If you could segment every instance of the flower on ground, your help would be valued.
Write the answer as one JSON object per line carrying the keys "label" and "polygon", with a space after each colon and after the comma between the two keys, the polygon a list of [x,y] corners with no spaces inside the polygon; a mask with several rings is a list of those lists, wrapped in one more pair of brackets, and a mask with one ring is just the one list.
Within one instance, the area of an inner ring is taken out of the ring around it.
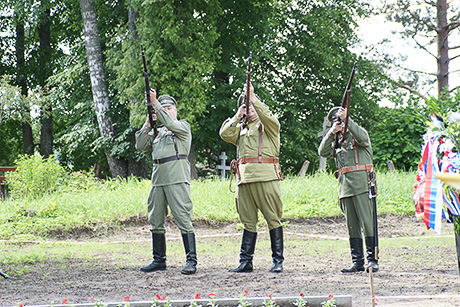
{"label": "flower on ground", "polygon": [[213,293],[211,293],[208,295],[212,298],[215,298],[217,296]]}
{"label": "flower on ground", "polygon": [[156,294],[156,298],[161,301],[163,301],[165,297],[165,295],[161,296],[158,294]]}
{"label": "flower on ground", "polygon": [[130,297],[128,296],[123,296],[123,300],[125,301],[129,301],[130,299]]}
{"label": "flower on ground", "polygon": [[244,296],[248,296],[248,291],[246,290],[244,290]]}
{"label": "flower on ground", "polygon": [[329,301],[330,300],[334,297],[333,296],[331,293],[328,297]]}
{"label": "flower on ground", "polygon": [[304,297],[304,294],[302,293],[300,293],[299,296]]}
{"label": "flower on ground", "polygon": [[195,295],[195,299],[200,299],[201,297],[200,293],[197,292]]}
{"label": "flower on ground", "polygon": [[62,303],[62,305],[65,305],[67,303],[68,299],[66,297]]}

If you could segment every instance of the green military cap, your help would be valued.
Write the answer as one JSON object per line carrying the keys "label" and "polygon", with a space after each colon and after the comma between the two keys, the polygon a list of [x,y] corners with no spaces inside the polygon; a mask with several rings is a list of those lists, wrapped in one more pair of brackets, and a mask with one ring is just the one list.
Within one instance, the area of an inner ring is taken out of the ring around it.
{"label": "green military cap", "polygon": [[158,97],[158,100],[162,106],[175,105],[173,106],[177,107],[177,103],[176,101],[172,96],[168,95],[160,95],[162,96]]}
{"label": "green military cap", "polygon": [[328,113],[327,117],[330,122],[332,122],[336,120],[337,120],[337,113],[340,108],[341,107],[335,106],[337,107],[333,107]]}

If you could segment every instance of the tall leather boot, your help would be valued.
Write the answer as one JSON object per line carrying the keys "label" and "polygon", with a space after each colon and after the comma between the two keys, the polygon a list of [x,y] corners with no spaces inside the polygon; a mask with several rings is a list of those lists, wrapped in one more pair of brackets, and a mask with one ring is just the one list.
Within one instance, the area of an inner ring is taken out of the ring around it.
{"label": "tall leather boot", "polygon": [[152,233],[153,256],[153,262],[148,265],[142,267],[139,269],[143,272],[149,273],[150,272],[166,270],[166,243],[165,234],[160,234]]}
{"label": "tall leather boot", "polygon": [[190,275],[196,273],[197,257],[196,251],[195,234],[193,233],[185,233],[187,234],[182,234],[182,237],[186,255],[186,265],[181,271],[182,274]]}
{"label": "tall leather boot", "polygon": [[269,272],[273,272],[277,273],[282,272],[283,268],[282,264],[284,260],[283,253],[283,229],[281,225],[280,227],[270,230],[270,234],[272,254],[273,264]]}
{"label": "tall leather boot", "polygon": [[369,272],[369,268],[372,268],[373,272],[377,272],[379,269],[378,260],[376,259],[375,246],[375,237],[365,237],[365,239],[367,254],[368,265],[366,268],[366,272]]}
{"label": "tall leather boot", "polygon": [[256,241],[257,237],[257,232],[251,232],[244,229],[243,234],[240,255],[240,262],[237,268],[227,270],[230,272],[253,272],[253,264],[252,262],[254,254]]}
{"label": "tall leather boot", "polygon": [[348,273],[361,272],[365,270],[364,265],[363,239],[361,238],[351,238],[349,239],[350,243],[351,253],[353,264],[348,268],[344,268],[340,271],[343,273]]}

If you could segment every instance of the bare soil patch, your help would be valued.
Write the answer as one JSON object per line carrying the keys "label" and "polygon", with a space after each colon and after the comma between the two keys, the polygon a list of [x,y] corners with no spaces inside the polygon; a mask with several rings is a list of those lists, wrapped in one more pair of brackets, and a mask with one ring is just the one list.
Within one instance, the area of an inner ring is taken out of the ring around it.
{"label": "bare soil patch", "polygon": [[[166,271],[147,274],[138,271],[139,264],[151,262],[148,226],[144,218],[136,218],[131,225],[104,237],[94,237],[91,233],[78,232],[64,240],[109,241],[128,241],[145,240],[145,256],[134,263],[126,263],[123,257],[108,255],[106,260],[73,257],[60,260],[53,259],[27,264],[27,270],[16,264],[0,264],[0,269],[11,275],[11,279],[0,279],[0,306],[14,306],[17,302],[24,305],[57,304],[67,298],[70,303],[89,303],[91,297],[107,302],[122,301],[122,296],[129,295],[132,301],[152,300],[156,294],[165,295],[173,300],[190,299],[198,292],[202,298],[208,298],[208,293],[215,293],[218,298],[240,297],[245,289],[251,297],[270,295],[274,297],[306,295],[353,295],[353,306],[371,306],[369,275],[364,273],[343,275],[339,270],[351,263],[344,218],[316,218],[305,220],[290,220],[285,229],[285,256],[284,271],[279,274],[269,273],[271,252],[268,233],[261,231],[258,237],[254,262],[255,268],[253,273],[228,273],[228,268],[237,266],[240,237],[236,224],[210,225],[199,221],[195,223],[199,263],[197,274],[190,276],[179,274],[184,262],[184,254],[168,256],[168,267]],[[374,274],[375,295],[380,298],[380,306],[458,306],[459,273],[452,225],[444,223],[442,237],[449,237],[452,243],[432,248],[427,244],[424,248],[415,249],[410,247],[412,240],[432,242],[426,238],[438,235],[427,229],[423,223],[412,216],[400,216],[389,215],[379,217],[379,231],[381,240],[380,271]],[[169,221],[167,233],[168,247],[172,244],[181,245],[177,228]],[[1,252],[8,252],[8,244],[1,246]],[[409,238],[404,240],[385,240],[391,238]],[[418,298],[406,298],[414,295],[425,295]]]}

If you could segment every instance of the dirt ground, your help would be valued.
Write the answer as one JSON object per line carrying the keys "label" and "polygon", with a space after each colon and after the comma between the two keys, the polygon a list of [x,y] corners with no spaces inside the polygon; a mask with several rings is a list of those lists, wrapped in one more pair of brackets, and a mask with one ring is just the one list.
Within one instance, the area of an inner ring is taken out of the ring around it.
{"label": "dirt ground", "polygon": [[[344,218],[290,220],[285,229],[285,256],[284,271],[279,274],[269,273],[270,261],[269,234],[263,231],[259,233],[254,261],[255,269],[253,273],[229,273],[227,269],[237,264],[241,236],[235,224],[214,226],[196,223],[197,244],[199,261],[197,274],[189,276],[179,274],[184,262],[184,254],[168,256],[168,270],[146,274],[138,270],[139,264],[146,264],[151,261],[148,238],[148,226],[144,224],[127,226],[121,231],[114,232],[110,237],[98,238],[82,235],[66,240],[123,241],[142,240],[145,247],[145,257],[134,263],[124,263],[123,258],[109,257],[105,259],[66,258],[59,260],[39,261],[29,265],[28,273],[16,274],[19,269],[17,265],[0,263],[0,269],[11,275],[10,279],[0,279],[0,306],[14,306],[20,302],[24,305],[59,304],[64,298],[73,303],[89,303],[91,297],[106,302],[122,301],[122,296],[130,295],[131,301],[151,301],[157,293],[175,300],[191,299],[196,292],[200,293],[202,298],[208,298],[208,293],[215,293],[218,298],[240,298],[244,290],[248,291],[250,297],[264,297],[267,293],[274,297],[298,296],[300,292],[306,295],[352,295],[353,306],[371,306],[370,278],[367,273],[343,274],[339,270],[351,263]],[[425,248],[410,249],[411,242],[424,242],[429,237],[438,236],[424,226],[423,222],[411,216],[387,216],[379,217],[380,250],[380,272],[373,274],[375,295],[380,301],[379,306],[460,306],[459,288],[459,275],[452,224],[443,223],[443,236],[453,243],[432,247],[428,243]],[[168,244],[181,244],[177,227],[169,223],[167,232]],[[391,240],[396,238],[407,238],[407,240]]]}

